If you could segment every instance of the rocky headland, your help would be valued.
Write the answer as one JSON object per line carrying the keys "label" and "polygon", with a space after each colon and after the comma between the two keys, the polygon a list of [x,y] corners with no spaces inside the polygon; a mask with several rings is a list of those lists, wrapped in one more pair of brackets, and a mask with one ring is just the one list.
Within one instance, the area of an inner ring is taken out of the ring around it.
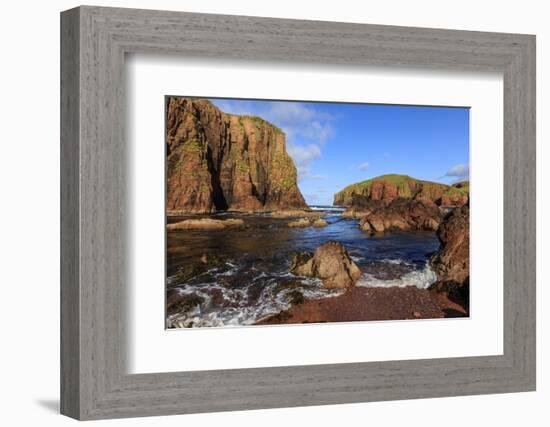
{"label": "rocky headland", "polygon": [[289,209],[306,209],[307,205],[297,185],[297,173],[295,165],[286,150],[285,135],[279,128],[258,117],[228,114],[221,111],[208,100],[178,97],[167,97],[166,108],[167,138],[167,214],[172,215],[182,215],[192,213],[209,213],[226,210],[250,212]]}
{"label": "rocky headland", "polygon": [[386,205],[399,198],[424,202],[430,202],[442,208],[453,208],[461,206],[468,201],[469,193],[469,182],[463,182],[452,185],[448,185],[429,181],[419,180],[406,175],[388,174],[350,185],[335,194],[333,205],[349,207],[358,206],[369,201],[379,201],[381,205]]}
{"label": "rocky headland", "polygon": [[334,204],[348,207],[342,216],[349,218],[355,218],[360,220],[359,226],[364,231],[371,234],[392,230],[416,231],[421,230],[436,231],[448,211],[462,206],[469,201],[469,185],[466,181],[451,186],[434,182],[418,180],[405,175],[392,174],[382,176],[348,186],[343,190],[335,194]]}
{"label": "rocky headland", "polygon": [[[249,322],[264,324],[430,318],[467,316],[469,312],[469,185],[468,181],[449,185],[416,179],[406,175],[385,175],[350,185],[334,195],[334,205],[347,208],[342,214],[330,210],[318,211],[322,207],[308,208],[297,184],[297,170],[286,149],[285,135],[280,129],[259,117],[225,113],[205,99],[166,97],[167,210],[169,235],[167,251],[170,261],[170,281],[167,287],[167,311],[172,327],[235,324],[237,311]],[[392,230],[432,232],[428,233],[388,233],[379,239],[366,237]],[[407,274],[429,272],[429,279],[415,282]],[[397,243],[386,261],[382,256],[390,240]],[[411,250],[411,234],[415,251]]]}

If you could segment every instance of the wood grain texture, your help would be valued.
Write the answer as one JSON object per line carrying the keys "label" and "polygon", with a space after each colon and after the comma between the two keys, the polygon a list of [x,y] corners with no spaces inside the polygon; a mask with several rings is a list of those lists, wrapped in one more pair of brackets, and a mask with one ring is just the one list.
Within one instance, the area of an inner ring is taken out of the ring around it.
{"label": "wood grain texture", "polygon": [[[62,413],[78,419],[94,419],[328,404],[535,390],[535,38],[527,35],[459,31],[155,11],[89,7],[82,7],[62,13],[62,312]],[[128,53],[170,54],[225,60],[288,61],[297,67],[314,63],[327,67],[357,67],[375,65],[463,70],[501,71],[504,75],[504,172],[504,355],[497,356],[209,371],[128,375],[125,368],[125,294],[130,274],[127,253],[130,238],[125,221],[127,205],[128,154],[124,136],[125,110],[124,55]]]}
{"label": "wood grain texture", "polygon": [[60,115],[61,119],[60,137],[61,136],[60,162],[62,166],[61,185],[61,243],[61,335],[60,339],[61,371],[60,383],[61,389],[61,412],[76,418],[80,412],[80,385],[79,376],[80,372],[79,339],[80,309],[79,268],[79,181],[79,100],[80,90],[78,77],[80,68],[79,57],[79,10],[71,10],[64,14],[61,21],[61,77],[62,99]]}

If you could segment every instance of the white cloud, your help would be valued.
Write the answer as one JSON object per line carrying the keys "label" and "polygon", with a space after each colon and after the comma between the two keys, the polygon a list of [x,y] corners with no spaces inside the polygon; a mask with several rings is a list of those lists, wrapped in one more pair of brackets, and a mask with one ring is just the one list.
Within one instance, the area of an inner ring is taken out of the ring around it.
{"label": "white cloud", "polygon": [[367,162],[365,162],[357,166],[358,169],[362,171],[366,171],[369,167],[369,163]]}
{"label": "white cloud", "polygon": [[[326,178],[319,175],[314,175],[310,173],[311,163],[322,156],[322,147],[330,137],[334,136],[334,131],[331,122],[334,118],[329,114],[321,112],[307,105],[301,103],[289,102],[275,102],[270,104],[270,108],[262,117],[275,124],[283,130],[287,137],[287,149],[289,154],[295,162],[298,172],[298,180],[317,180]],[[311,142],[304,144],[304,140]],[[301,139],[301,144],[296,142]]]}
{"label": "white cloud", "polygon": [[274,102],[276,103],[271,103],[270,114],[277,121],[289,124],[296,123],[301,123],[311,121],[315,116],[315,111],[306,107],[302,104],[293,102]]}
{"label": "white cloud", "polygon": [[321,150],[318,145],[313,144],[305,145],[296,145],[292,143],[287,144],[287,149],[296,164],[307,164],[321,156]]}
{"label": "white cloud", "polygon": [[321,150],[319,146],[315,144],[303,145],[297,145],[289,141],[287,145],[287,149],[288,153],[294,161],[298,172],[298,179],[301,180],[307,179],[311,177],[310,172],[310,164],[321,156]]}
{"label": "white cloud", "polygon": [[446,177],[455,178],[457,179],[457,181],[465,180],[469,179],[469,165],[467,164],[458,164],[450,168],[444,176]]}
{"label": "white cloud", "polygon": [[316,143],[322,145],[334,134],[334,130],[330,122],[334,118],[329,114],[321,112],[300,103],[290,102],[277,102],[270,104],[270,108],[266,111],[264,117],[283,129],[290,140],[299,136]]}

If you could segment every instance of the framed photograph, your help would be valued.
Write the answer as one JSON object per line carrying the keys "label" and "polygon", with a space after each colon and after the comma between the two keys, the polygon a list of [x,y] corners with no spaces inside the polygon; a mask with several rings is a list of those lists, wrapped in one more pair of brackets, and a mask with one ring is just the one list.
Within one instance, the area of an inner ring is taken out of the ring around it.
{"label": "framed photograph", "polygon": [[83,6],[61,13],[61,247],[61,412],[79,420],[329,404],[535,390],[535,36],[527,35],[397,27]]}

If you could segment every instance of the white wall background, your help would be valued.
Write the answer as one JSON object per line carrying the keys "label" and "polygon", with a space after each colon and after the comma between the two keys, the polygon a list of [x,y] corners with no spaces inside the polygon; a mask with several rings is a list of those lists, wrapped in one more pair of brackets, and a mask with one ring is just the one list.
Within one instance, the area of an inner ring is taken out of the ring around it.
{"label": "white wall background", "polygon": [[[59,11],[79,5],[76,1],[48,1],[4,2],[0,27],[2,44],[2,61],[0,69],[0,227],[1,344],[0,359],[1,424],[10,426],[24,425],[63,426],[74,422],[58,415],[59,303]],[[334,2],[283,0],[264,2],[256,0],[212,0],[98,1],[97,5],[233,14],[476,30],[528,33],[537,35],[538,113],[538,305],[538,392],[527,393],[314,407],[108,421],[108,425],[129,426],[199,424],[203,426],[274,426],[312,424],[319,426],[350,425],[460,426],[485,423],[502,426],[542,426],[550,424],[550,371],[547,363],[550,338],[546,325],[549,320],[547,284],[550,276],[543,267],[549,255],[549,228],[543,217],[550,215],[549,169],[544,164],[550,160],[548,143],[550,127],[543,119],[550,116],[548,77],[550,73],[550,30],[545,2],[535,0],[511,1],[495,1],[463,0],[457,3],[432,0],[368,2],[341,0]]]}

